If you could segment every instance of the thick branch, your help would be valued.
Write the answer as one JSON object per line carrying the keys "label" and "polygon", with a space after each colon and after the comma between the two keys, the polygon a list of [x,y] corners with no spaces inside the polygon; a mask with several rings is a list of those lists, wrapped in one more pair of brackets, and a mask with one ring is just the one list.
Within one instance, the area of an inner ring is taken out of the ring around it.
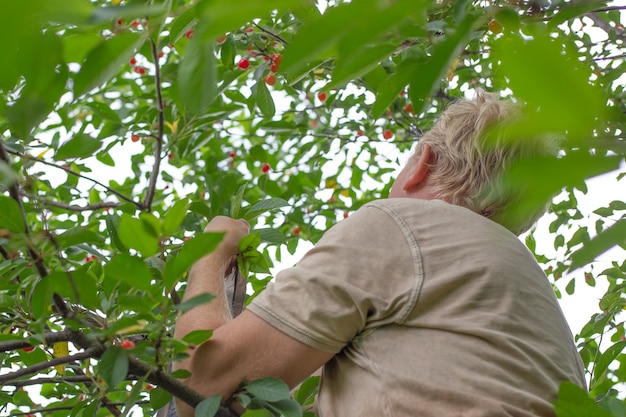
{"label": "thick branch", "polygon": [[158,61],[158,52],[156,43],[152,40],[151,43],[151,49],[155,67],[155,87],[157,98],[158,124],[158,132],[155,141],[156,145],[154,155],[155,161],[150,176],[145,198],[143,204],[143,209],[150,211],[156,190],[156,183],[160,170],[161,156],[163,145],[164,123],[164,114],[163,107],[161,86],[160,67]]}
{"label": "thick branch", "polygon": [[[58,342],[71,340],[72,334],[71,330],[62,330],[64,331],[52,332],[46,332],[44,335],[44,340],[47,345],[50,345]],[[0,352],[4,352],[17,350],[32,346],[31,344],[26,341],[22,340],[12,340],[8,341],[0,342]]]}
{"label": "thick branch", "polygon": [[47,369],[53,366],[65,364],[93,357],[96,353],[98,349],[88,349],[83,352],[72,355],[54,358],[48,361],[32,365],[7,374],[0,375],[0,386],[10,381],[18,378],[36,373],[42,370]]}

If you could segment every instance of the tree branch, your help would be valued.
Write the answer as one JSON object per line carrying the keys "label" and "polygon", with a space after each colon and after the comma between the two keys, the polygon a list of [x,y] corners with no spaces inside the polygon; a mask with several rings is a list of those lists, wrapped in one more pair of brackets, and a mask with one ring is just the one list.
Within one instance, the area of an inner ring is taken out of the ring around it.
{"label": "tree branch", "polygon": [[158,63],[158,52],[156,44],[152,39],[151,42],[151,50],[155,66],[155,87],[157,99],[158,123],[158,132],[155,138],[156,145],[154,155],[155,161],[150,175],[149,182],[144,201],[143,200],[143,210],[150,211],[156,190],[156,183],[160,170],[161,156],[163,144],[164,122],[164,114],[162,97],[161,84],[160,67]]}
{"label": "tree branch", "polygon": [[261,31],[269,35],[280,42],[285,45],[288,45],[288,43],[285,39],[269,30],[264,28],[258,24],[254,22],[251,23]]}
{"label": "tree branch", "polygon": [[41,378],[26,380],[21,380],[8,382],[3,385],[9,386],[20,387],[50,383],[90,383],[93,379],[89,377],[85,376],[67,376],[60,378],[57,377],[53,378]]}
{"label": "tree branch", "polygon": [[0,375],[0,386],[12,380],[25,376],[33,374],[45,369],[58,365],[65,364],[93,357],[97,353],[97,349],[91,348],[76,354],[54,358],[48,361],[32,365],[7,374]]}
{"label": "tree branch", "polygon": [[[70,330],[66,329],[61,331],[55,332],[48,332],[44,333],[44,340],[47,345],[50,345],[58,342],[71,340],[72,334]],[[32,346],[29,342],[22,340],[12,340],[8,341],[0,342],[0,352],[4,352],[17,350]]]}
{"label": "tree branch", "polygon": [[105,208],[113,208],[118,207],[122,204],[118,202],[101,202],[90,204],[84,206],[80,206],[71,204],[62,203],[46,199],[38,196],[25,193],[22,192],[21,195],[30,199],[35,200],[41,203],[46,206],[55,207],[70,211],[74,211],[79,212],[95,210]]}
{"label": "tree branch", "polygon": [[133,204],[140,210],[142,206],[141,203],[136,202],[118,191],[92,178],[86,176],[80,173],[74,171],[66,167],[45,160],[28,154],[12,151],[7,150],[8,153],[28,160],[33,160],[40,163],[60,169],[70,174],[94,183],[105,189],[107,191],[119,197],[120,199]]}

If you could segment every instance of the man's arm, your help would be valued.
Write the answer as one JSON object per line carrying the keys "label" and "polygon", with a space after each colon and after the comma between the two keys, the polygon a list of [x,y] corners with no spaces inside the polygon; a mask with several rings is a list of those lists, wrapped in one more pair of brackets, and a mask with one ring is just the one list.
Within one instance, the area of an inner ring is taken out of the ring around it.
{"label": "man's arm", "polygon": [[[238,241],[248,233],[249,226],[244,222],[220,216],[212,220],[204,231],[227,233],[217,249],[194,265],[190,273],[185,299],[208,292],[219,296],[211,302],[195,308],[180,316],[177,321],[175,336],[180,339],[193,330],[214,329],[213,335],[209,341],[187,352],[190,357],[175,364],[176,369],[188,369],[192,374],[185,383],[205,396],[221,394],[224,402],[236,391],[241,381],[271,376],[284,380],[289,386],[294,386],[313,372],[331,358],[333,354],[312,348],[284,334],[250,312],[245,311],[233,321],[224,295],[224,276],[233,258],[238,253]],[[193,409],[181,401],[177,401],[177,409],[180,417],[193,416]]]}

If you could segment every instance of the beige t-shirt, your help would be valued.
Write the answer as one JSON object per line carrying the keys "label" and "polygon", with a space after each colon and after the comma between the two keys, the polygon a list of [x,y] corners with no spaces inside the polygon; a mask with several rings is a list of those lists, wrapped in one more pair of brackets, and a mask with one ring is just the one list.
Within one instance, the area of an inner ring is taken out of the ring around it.
{"label": "beige t-shirt", "polygon": [[288,335],[314,348],[337,353],[324,367],[319,399],[320,416],[328,417],[367,416],[554,416],[553,401],[562,380],[585,386],[583,367],[567,325],[549,282],[531,254],[515,235],[494,222],[464,208],[443,202],[412,199],[386,199],[367,204],[346,220],[331,228],[297,266],[281,272],[262,294],[251,303],[249,310]]}

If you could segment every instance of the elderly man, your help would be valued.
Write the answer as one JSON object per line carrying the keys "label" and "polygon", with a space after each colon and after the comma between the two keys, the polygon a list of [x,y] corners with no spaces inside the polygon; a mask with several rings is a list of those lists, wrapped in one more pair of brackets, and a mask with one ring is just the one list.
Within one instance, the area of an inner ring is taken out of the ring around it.
{"label": "elderly man", "polygon": [[[432,130],[421,138],[414,153],[395,181],[388,199],[371,202],[326,232],[320,242],[294,267],[279,273],[274,282],[233,321],[223,298],[181,315],[175,332],[178,338],[195,329],[215,329],[212,339],[189,352],[190,357],[177,365],[192,372],[187,384],[205,395],[222,394],[225,403],[241,382],[267,376],[279,377],[292,387],[323,365],[322,382],[318,402],[321,416],[553,416],[552,402],[562,381],[570,381],[585,387],[583,368],[570,332],[547,278],[517,236],[531,225],[542,213],[530,213],[523,219],[506,217],[506,212],[519,197],[493,192],[493,182],[513,160],[554,151],[546,140],[511,141],[498,132],[497,126],[515,115],[515,105],[482,92],[475,100],[462,100],[448,107]],[[223,277],[232,258],[238,251],[237,243],[249,231],[248,223],[224,217],[213,218],[206,230],[227,232],[218,249],[193,266],[185,298],[207,292],[220,295],[224,292]],[[181,416],[193,415],[191,408],[179,403]]]}

